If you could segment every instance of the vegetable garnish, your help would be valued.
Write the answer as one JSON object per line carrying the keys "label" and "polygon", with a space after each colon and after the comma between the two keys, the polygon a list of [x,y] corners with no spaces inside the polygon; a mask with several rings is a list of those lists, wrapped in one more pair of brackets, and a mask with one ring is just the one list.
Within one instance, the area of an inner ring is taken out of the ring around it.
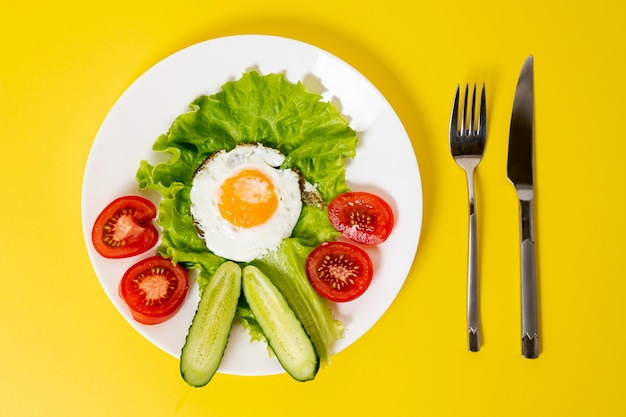
{"label": "vegetable garnish", "polygon": [[341,232],[343,236],[358,243],[370,245],[375,245],[384,242],[390,234],[394,224],[394,219],[393,212],[389,204],[380,197],[374,194],[366,192],[347,192],[339,195],[334,198],[329,205],[328,210],[328,215],[331,222],[336,229]]}
{"label": "vegetable garnish", "polygon": [[134,256],[145,252],[155,246],[158,240],[158,233],[153,223],[157,213],[156,208],[152,202],[142,197],[136,196],[124,196],[116,199],[106,206],[96,219],[92,231],[92,240],[94,247],[99,254],[107,258],[124,258]]}
{"label": "vegetable garnish", "polygon": [[265,334],[269,344],[282,366],[296,381],[308,381],[314,379],[319,368],[319,358],[310,338],[288,304],[280,291],[264,273],[254,266],[249,265],[243,268],[243,280],[242,285],[245,298],[257,321]]}
{"label": "vegetable garnish", "polygon": [[[321,101],[321,96],[308,92],[302,83],[292,84],[281,74],[260,75],[256,72],[248,72],[237,81],[224,84],[221,91],[210,96],[200,96],[191,103],[190,111],[177,117],[168,132],[156,139],[152,150],[169,154],[169,160],[153,165],[146,161],[141,162],[137,175],[140,190],[150,189],[158,191],[163,198],[159,205],[158,223],[163,229],[158,253],[187,268],[197,268],[199,286],[201,294],[218,267],[229,260],[210,251],[200,237],[190,211],[192,202],[190,196],[192,180],[196,171],[208,157],[219,151],[229,151],[242,144],[258,144],[275,149],[285,156],[279,168],[296,170],[309,184],[314,184],[321,197],[321,204],[304,204],[299,218],[290,236],[275,249],[252,261],[278,288],[313,342],[322,366],[328,363],[332,344],[343,336],[343,325],[334,318],[324,299],[311,288],[304,269],[308,254],[320,243],[334,239],[340,235],[329,222],[325,207],[337,194],[349,191],[345,176],[345,159],[355,157],[357,137],[354,130],[331,103]],[[247,305],[240,303],[237,314],[251,334],[252,339],[264,338]]]}
{"label": "vegetable garnish", "polygon": [[190,386],[199,387],[206,385],[218,370],[226,348],[241,292],[242,274],[240,266],[233,262],[224,262],[217,270],[203,293],[189,330],[186,340],[181,352],[180,365],[180,374]]}
{"label": "vegetable garnish", "polygon": [[172,317],[180,308],[188,292],[188,278],[187,271],[179,265],[173,265],[171,261],[160,256],[153,256],[140,261],[128,269],[121,281],[119,287],[119,293],[128,306],[134,319],[139,323],[151,325],[161,323]]}
{"label": "vegetable garnish", "polygon": [[349,243],[336,241],[323,243],[310,253],[307,259],[306,268],[308,279],[317,293],[330,300],[337,302],[347,302],[355,299],[364,293],[371,283],[373,274],[373,267],[370,257],[364,250],[357,246]]}

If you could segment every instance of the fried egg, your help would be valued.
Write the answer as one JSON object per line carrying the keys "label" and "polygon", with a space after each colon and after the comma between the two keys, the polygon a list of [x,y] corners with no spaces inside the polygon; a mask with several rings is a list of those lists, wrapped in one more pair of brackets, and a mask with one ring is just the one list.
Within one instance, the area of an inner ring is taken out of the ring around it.
{"label": "fried egg", "polygon": [[260,257],[279,246],[282,240],[290,236],[299,218],[302,208],[302,198],[299,175],[295,170],[279,168],[285,158],[278,150],[258,144],[246,144],[238,146],[230,151],[219,151],[208,158],[196,172],[193,178],[190,194],[191,204],[191,214],[199,234],[208,249],[217,255],[238,262],[247,262]]}

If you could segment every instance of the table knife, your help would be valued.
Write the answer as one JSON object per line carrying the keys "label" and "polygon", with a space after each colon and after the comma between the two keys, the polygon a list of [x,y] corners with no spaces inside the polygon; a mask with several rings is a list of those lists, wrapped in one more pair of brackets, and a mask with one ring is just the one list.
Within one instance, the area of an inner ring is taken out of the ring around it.
{"label": "table knife", "polygon": [[534,94],[533,57],[531,54],[525,61],[522,68],[515,93],[510,128],[508,163],[507,167],[508,177],[515,187],[520,204],[521,272],[521,307],[522,329],[522,357],[527,358],[537,358],[539,354],[536,285],[536,274],[533,208],[534,189]]}

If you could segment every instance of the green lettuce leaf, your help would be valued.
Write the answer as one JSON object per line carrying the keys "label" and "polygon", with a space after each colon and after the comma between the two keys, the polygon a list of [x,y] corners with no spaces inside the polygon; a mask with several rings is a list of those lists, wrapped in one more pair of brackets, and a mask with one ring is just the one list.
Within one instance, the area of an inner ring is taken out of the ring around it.
{"label": "green lettuce leaf", "polygon": [[[226,260],[209,251],[198,235],[190,213],[190,197],[191,181],[196,170],[208,156],[222,149],[230,150],[239,144],[258,143],[277,149],[286,156],[281,168],[296,168],[307,181],[316,186],[325,204],[336,195],[349,190],[345,177],[345,159],[355,157],[357,138],[355,132],[332,104],[321,101],[321,96],[308,92],[301,83],[292,84],[281,74],[260,75],[256,72],[248,72],[236,81],[226,83],[218,94],[198,96],[190,105],[189,111],[178,116],[172,124],[168,132],[158,137],[153,145],[153,151],[169,154],[169,160],[152,165],[147,161],[141,161],[136,177],[140,189],[156,190],[163,198],[159,205],[157,222],[162,228],[161,243],[156,252],[190,269],[199,269],[198,280],[201,292],[216,269]],[[304,205],[301,215],[290,239],[259,263],[258,267],[271,278],[273,273],[277,275],[276,279],[291,296],[288,302],[300,311],[298,316],[311,336],[324,362],[328,360],[328,347],[342,335],[343,326],[334,320],[330,312],[302,274],[307,255],[314,246],[324,241],[334,240],[338,234],[329,223],[325,207]],[[253,318],[241,303],[238,315],[254,339],[259,337]],[[295,290],[286,286],[290,278]]]}

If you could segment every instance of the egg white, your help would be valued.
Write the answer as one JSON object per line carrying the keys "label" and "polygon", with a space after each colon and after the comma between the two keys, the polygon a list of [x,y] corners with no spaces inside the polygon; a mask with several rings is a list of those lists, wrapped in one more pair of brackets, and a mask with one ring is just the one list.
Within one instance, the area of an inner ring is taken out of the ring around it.
{"label": "egg white", "polygon": [[[291,169],[278,169],[285,157],[278,150],[258,144],[237,145],[232,151],[220,151],[208,158],[194,175],[190,192],[191,206],[191,213],[199,233],[208,249],[217,255],[238,262],[248,262],[260,257],[279,246],[282,240],[290,236],[299,218],[302,208],[302,199],[300,185],[300,175]],[[272,181],[278,200],[278,205],[272,216],[264,223],[250,228],[236,227],[221,216],[219,206],[222,185],[226,179],[235,175],[245,169],[255,169],[266,175]]]}

